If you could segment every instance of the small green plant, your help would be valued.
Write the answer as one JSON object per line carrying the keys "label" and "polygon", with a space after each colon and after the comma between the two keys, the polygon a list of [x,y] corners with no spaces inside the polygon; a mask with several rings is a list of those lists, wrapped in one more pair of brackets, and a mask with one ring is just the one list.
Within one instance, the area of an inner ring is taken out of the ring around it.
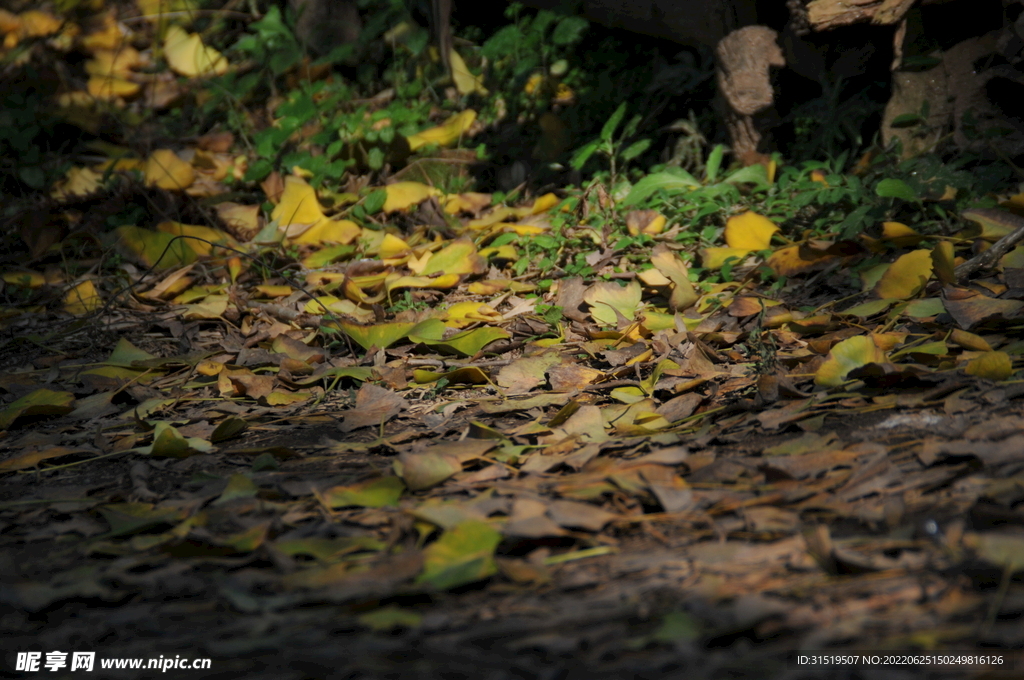
{"label": "small green plant", "polygon": [[605,123],[598,138],[586,144],[575,152],[570,164],[574,169],[581,170],[595,153],[605,157],[609,163],[610,183],[614,188],[619,173],[625,165],[645,152],[650,146],[652,140],[644,138],[625,145],[635,134],[641,119],[639,115],[633,116],[626,124],[617,138],[615,133],[625,116],[627,105],[624,101]]}
{"label": "small green plant", "polygon": [[391,312],[396,314],[405,311],[422,311],[430,308],[430,305],[425,301],[416,299],[411,291],[407,290],[403,292],[401,299],[392,302],[390,309]]}

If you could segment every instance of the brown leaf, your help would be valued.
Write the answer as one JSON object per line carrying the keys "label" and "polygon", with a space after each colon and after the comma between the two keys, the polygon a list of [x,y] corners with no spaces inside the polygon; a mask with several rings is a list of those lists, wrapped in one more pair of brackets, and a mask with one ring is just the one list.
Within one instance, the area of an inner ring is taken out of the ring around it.
{"label": "brown leaf", "polygon": [[610,521],[619,516],[615,513],[609,512],[591,504],[565,500],[557,500],[550,503],[548,513],[554,521],[563,527],[581,529],[598,532]]}
{"label": "brown leaf", "polygon": [[356,395],[356,406],[343,414],[343,421],[338,428],[343,432],[348,432],[363,427],[380,425],[408,408],[408,402],[397,394],[389,390],[370,383],[364,383]]}
{"label": "brown leaf", "polygon": [[666,402],[657,408],[656,412],[670,422],[676,422],[688,417],[693,413],[703,400],[703,396],[695,393],[688,393],[676,397]]}

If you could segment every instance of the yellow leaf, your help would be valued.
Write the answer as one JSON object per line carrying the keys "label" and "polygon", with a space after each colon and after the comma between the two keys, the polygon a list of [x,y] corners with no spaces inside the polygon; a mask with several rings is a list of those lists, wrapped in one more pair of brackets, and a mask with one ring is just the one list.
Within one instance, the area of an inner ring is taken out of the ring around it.
{"label": "yellow leaf", "polygon": [[939,281],[945,284],[956,284],[954,247],[952,243],[948,241],[939,241],[931,251],[934,274]]}
{"label": "yellow leaf", "polygon": [[906,225],[898,222],[883,222],[883,229],[882,238],[891,242],[895,245],[901,247],[907,247],[917,245],[925,237]]}
{"label": "yellow leaf", "polygon": [[790,276],[807,271],[826,259],[832,259],[831,256],[809,260],[804,260],[800,246],[787,246],[773,253],[767,260],[768,266],[779,276]]}
{"label": "yellow leaf", "polygon": [[472,73],[466,65],[464,61],[455,49],[451,49],[449,55],[452,74],[452,78],[460,95],[466,96],[473,93],[477,93],[484,96],[488,94],[487,89],[483,87],[483,75],[477,76]]}
{"label": "yellow leaf", "polygon": [[1,278],[5,283],[16,286],[28,288],[39,288],[47,283],[46,279],[42,274],[32,271],[11,271],[4,272]]}
{"label": "yellow leaf", "polygon": [[747,249],[728,247],[712,247],[701,250],[703,266],[708,269],[720,269],[731,257],[739,260],[733,264],[741,263],[751,251]]}
{"label": "yellow leaf", "polygon": [[447,308],[444,320],[446,326],[457,328],[464,328],[470,325],[481,322],[492,323],[499,323],[502,319],[502,315],[485,303],[470,301],[466,301],[453,304]]}
{"label": "yellow leaf", "polygon": [[53,34],[59,31],[63,21],[48,12],[33,10],[23,12],[19,15],[20,21],[20,27],[22,35],[26,37],[42,37]]}
{"label": "yellow leaf", "polygon": [[433,253],[421,271],[415,272],[424,276],[437,273],[451,274],[481,274],[487,270],[486,260],[479,255],[473,242],[467,239],[459,239],[452,242],[440,251]]}
{"label": "yellow leaf", "polygon": [[102,301],[91,280],[86,280],[78,284],[68,291],[64,298],[64,310],[69,313],[76,316],[80,316],[96,310],[102,305]]}
{"label": "yellow leaf", "polygon": [[391,259],[406,255],[411,249],[409,245],[402,239],[389,233],[386,233],[378,248],[378,254],[381,259]]}
{"label": "yellow leaf", "polygon": [[179,240],[171,242],[173,238],[170,234],[143,229],[132,225],[124,225],[115,230],[118,245],[123,249],[128,256],[147,267],[155,266],[161,269],[190,264],[196,260],[195,252]]}
{"label": "yellow leaf", "polygon": [[143,63],[140,53],[131,46],[123,46],[116,50],[106,49],[94,51],[93,59],[85,63],[85,72],[93,76],[109,76],[121,78],[125,78],[132,74],[132,68]]}
{"label": "yellow leaf", "polygon": [[110,50],[115,50],[126,45],[129,38],[127,29],[115,19],[112,13],[103,14],[101,28],[83,37],[81,43],[84,50],[91,52],[103,49]]}
{"label": "yellow leaf", "polygon": [[460,280],[460,276],[456,274],[444,274],[444,275],[432,277],[424,276],[397,276],[387,281],[386,287],[389,292],[403,288],[417,288],[448,289],[457,286]]}
{"label": "yellow leaf", "polygon": [[1014,374],[1012,361],[1006,352],[998,351],[991,351],[983,354],[970,361],[965,368],[966,373],[977,377],[997,381],[1005,380]]}
{"label": "yellow leaf", "polygon": [[91,76],[87,82],[87,92],[96,99],[107,100],[111,100],[122,98],[131,97],[138,93],[141,88],[139,84],[119,78],[110,76]]}
{"label": "yellow leaf", "polygon": [[325,218],[290,240],[294,243],[311,245],[330,244],[350,244],[360,236],[362,229],[355,223],[349,220],[332,220]]}
{"label": "yellow leaf", "polygon": [[743,249],[750,251],[764,250],[768,248],[773,234],[778,231],[778,227],[769,219],[751,211],[742,214],[730,217],[727,222],[724,232],[725,241],[730,248]]}
{"label": "yellow leaf", "polygon": [[209,75],[222,75],[228,71],[228,62],[218,51],[203,44],[200,36],[194,33],[190,34],[177,26],[171,26],[167,31],[164,42],[164,53],[169,65],[175,72],[188,77],[193,77]]}
{"label": "yellow leaf", "polygon": [[921,249],[903,255],[891,264],[879,280],[874,289],[875,294],[882,299],[894,298],[903,300],[914,296],[920,291],[931,277],[933,266],[931,250]]}
{"label": "yellow leaf", "polygon": [[469,130],[476,118],[476,111],[468,109],[460,113],[453,115],[441,125],[412,135],[407,138],[411,151],[415,151],[429,144],[436,144],[440,146],[448,146],[456,142]]}
{"label": "yellow leaf", "polygon": [[146,185],[169,190],[183,190],[192,184],[195,178],[195,172],[191,165],[180,159],[173,151],[166,149],[158,149],[152,153],[146,161],[144,171]]}
{"label": "yellow leaf", "polygon": [[635,236],[641,233],[651,235],[655,235],[662,232],[667,222],[666,218],[654,210],[645,210],[641,211],[632,211],[626,215],[626,221],[627,229],[630,234]]}
{"label": "yellow leaf", "polygon": [[585,291],[583,300],[591,306],[590,314],[597,321],[605,325],[618,326],[620,319],[620,314],[628,323],[634,319],[641,302],[642,292],[641,287],[638,281],[634,280],[624,287],[615,282],[604,282],[596,283]]}
{"label": "yellow leaf", "polygon": [[186,305],[186,310],[182,316],[187,319],[216,319],[221,317],[226,310],[230,298],[226,295],[209,295],[203,299],[200,303]]}
{"label": "yellow leaf", "polygon": [[529,209],[529,214],[534,215],[540,214],[548,211],[560,203],[561,199],[555,194],[549,192],[537,198]]}
{"label": "yellow leaf", "polygon": [[439,190],[422,183],[410,181],[404,181],[391,184],[385,186],[387,197],[383,210],[387,212],[404,211],[426,200],[432,196],[436,196],[442,194]]}
{"label": "yellow leaf", "polygon": [[693,305],[699,297],[688,275],[688,270],[684,262],[675,253],[661,245],[654,249],[651,260],[656,269],[672,282],[673,286],[669,301],[669,309],[674,312],[684,310]]}
{"label": "yellow leaf", "polygon": [[55,391],[44,388],[40,388],[14,401],[0,411],[0,431],[7,430],[20,416],[65,415],[74,409],[75,396],[71,393]]}
{"label": "yellow leaf", "polygon": [[831,350],[826,360],[817,370],[815,380],[816,384],[828,387],[836,386],[843,383],[848,373],[853,370],[871,363],[882,363],[885,359],[885,355],[869,336],[853,336],[835,345]]}
{"label": "yellow leaf", "polygon": [[303,179],[294,175],[290,175],[285,178],[285,185],[279,201],[271,213],[271,218],[279,223],[281,229],[285,230],[292,225],[312,225],[326,219],[312,187]]}
{"label": "yellow leaf", "polygon": [[76,196],[86,196],[96,191],[100,186],[101,174],[88,168],[80,167],[71,167],[65,174],[65,178],[55,184],[50,196],[59,200],[64,200]]}
{"label": "yellow leaf", "polygon": [[220,248],[214,248],[213,244],[222,245],[234,248],[238,245],[229,235],[217,229],[196,225],[188,225],[170,221],[166,221],[157,225],[156,230],[175,236],[193,237],[181,240],[198,255],[204,257],[213,254],[217,256],[227,255],[230,251]]}

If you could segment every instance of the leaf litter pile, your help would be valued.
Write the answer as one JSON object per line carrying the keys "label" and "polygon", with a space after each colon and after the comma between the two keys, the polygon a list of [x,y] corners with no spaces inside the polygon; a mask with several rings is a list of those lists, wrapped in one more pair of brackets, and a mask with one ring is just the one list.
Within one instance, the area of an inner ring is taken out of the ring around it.
{"label": "leaf litter pile", "polygon": [[[787,665],[794,650],[1000,650],[1024,644],[1024,414],[1021,409],[1024,312],[1024,194],[989,192],[957,203],[955,187],[879,178],[896,166],[883,154],[869,154],[847,175],[815,163],[724,168],[721,146],[712,151],[700,178],[672,166],[623,186],[616,177],[534,197],[451,192],[412,178],[336,192],[298,165],[249,184],[251,201],[216,200],[205,224],[167,220],[119,225],[97,236],[74,227],[89,219],[84,202],[115,185],[181,202],[221,196],[247,172],[233,134],[215,131],[181,147],[72,167],[52,189],[53,212],[69,223],[21,228],[26,265],[5,264],[0,480],[0,627],[9,650],[91,650],[122,658],[182,654],[213,658],[213,677],[476,677],[563,677],[561,671],[611,677],[820,677]],[[45,12],[6,16],[7,50],[30,38],[74,41],[93,56],[86,90],[66,94],[62,105],[169,100],[230,68],[223,57],[175,25],[164,33],[165,71],[138,69],[149,57],[118,44],[122,25],[110,18],[82,36]],[[409,147],[444,154],[475,128],[468,109],[406,139]],[[864,228],[849,223],[850,197],[878,207]],[[961,678],[979,670],[932,668],[928,673]]]}

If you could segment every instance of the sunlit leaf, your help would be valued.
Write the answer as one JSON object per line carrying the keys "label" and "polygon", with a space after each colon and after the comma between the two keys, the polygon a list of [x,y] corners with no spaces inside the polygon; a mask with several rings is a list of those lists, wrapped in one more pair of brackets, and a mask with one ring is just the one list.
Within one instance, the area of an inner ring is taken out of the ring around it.
{"label": "sunlit leaf", "polygon": [[179,158],[173,151],[166,149],[158,149],[147,158],[144,169],[145,184],[170,191],[183,190],[191,186],[195,179],[195,172],[192,166]]}
{"label": "sunlit leaf", "polygon": [[412,342],[419,342],[438,349],[442,349],[468,356],[474,356],[490,343],[498,340],[510,338],[510,334],[501,328],[489,327],[481,327],[456,334],[447,338],[431,338],[420,335],[414,330],[407,335]]}
{"label": "sunlit leaf", "polygon": [[778,231],[778,227],[769,219],[751,211],[748,211],[739,215],[734,215],[727,220],[724,232],[724,237],[727,245],[731,248],[753,251],[763,250],[768,248],[773,234]]}
{"label": "sunlit leaf", "polygon": [[428,584],[438,589],[447,589],[481,580],[494,574],[497,570],[494,560],[494,552],[502,538],[502,534],[485,522],[470,520],[446,531],[440,538],[424,550],[424,570],[417,579],[418,583]]}
{"label": "sunlit leaf", "polygon": [[64,297],[64,310],[70,314],[77,316],[81,316],[99,309],[102,305],[102,300],[92,280],[88,279],[77,284],[66,293]]}
{"label": "sunlit leaf", "polygon": [[638,281],[632,280],[625,287],[613,282],[599,282],[588,288],[582,299],[591,306],[590,315],[599,323],[610,326],[618,326],[620,317],[628,321],[633,321],[640,305],[642,296],[642,289]]}
{"label": "sunlit leaf", "polygon": [[965,373],[981,378],[997,381],[1005,380],[1014,374],[1012,360],[1006,352],[998,351],[989,351],[969,361],[965,369]]}
{"label": "sunlit leaf", "polygon": [[[469,69],[462,58],[455,49],[450,49],[449,56],[452,74],[452,78],[460,95],[464,96],[476,93],[485,97],[488,93],[487,89],[483,86],[483,76],[474,75]],[[412,148],[412,143],[410,140],[410,145]]]}
{"label": "sunlit leaf", "polygon": [[[449,117],[442,125],[422,131],[407,138],[411,151],[415,151],[429,144],[436,144],[440,146],[449,146],[461,139],[464,134],[468,131],[476,119],[476,111],[468,109]],[[401,208],[389,208],[395,210]]]}
{"label": "sunlit leaf", "polygon": [[932,251],[921,249],[904,254],[891,264],[879,280],[874,290],[875,294],[881,299],[907,299],[914,296],[921,291],[931,276],[933,266],[932,259]]}
{"label": "sunlit leaf", "polygon": [[870,337],[859,335],[844,340],[832,347],[827,359],[819,368],[816,373],[815,380],[816,384],[828,387],[836,386],[842,384],[847,375],[851,370],[873,363],[882,363],[885,359],[884,353],[878,348]]}
{"label": "sunlit leaf", "polygon": [[172,25],[167,30],[164,40],[164,54],[170,67],[179,74],[189,77],[212,75],[222,75],[228,71],[228,62],[217,50],[204,45],[200,36],[195,33],[187,33],[178,26]]}

